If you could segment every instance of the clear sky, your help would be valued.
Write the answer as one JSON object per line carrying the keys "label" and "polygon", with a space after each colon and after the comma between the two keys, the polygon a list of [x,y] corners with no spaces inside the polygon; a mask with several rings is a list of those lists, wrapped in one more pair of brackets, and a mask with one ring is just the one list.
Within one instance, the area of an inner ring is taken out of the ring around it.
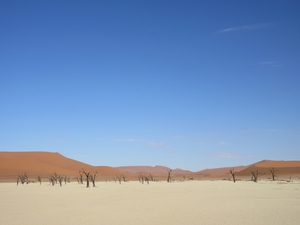
{"label": "clear sky", "polygon": [[122,166],[127,165],[160,165],[197,171],[201,169],[228,166],[247,165],[264,159],[285,160],[300,160],[300,1],[282,1],[257,1],[181,1],[175,0],[115,1],[2,1],[0,7],[0,151],[43,151],[58,152],[68,157],[94,165]]}

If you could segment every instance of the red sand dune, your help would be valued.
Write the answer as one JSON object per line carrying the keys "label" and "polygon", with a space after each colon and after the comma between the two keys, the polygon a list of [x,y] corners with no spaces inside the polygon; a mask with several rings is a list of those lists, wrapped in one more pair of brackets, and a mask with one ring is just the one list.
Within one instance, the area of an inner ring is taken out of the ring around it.
{"label": "red sand dune", "polygon": [[218,179],[226,178],[230,177],[230,170],[233,169],[234,169],[235,172],[238,172],[246,168],[246,166],[238,166],[236,167],[226,167],[220,168],[206,169],[195,173],[197,177],[199,177],[203,179],[220,178]]}
{"label": "red sand dune", "polygon": [[[96,172],[104,178],[112,177],[114,175],[124,173],[117,169],[111,167],[105,166],[100,166],[96,167],[65,157],[59,153],[41,152],[0,152],[0,180],[16,180],[18,175],[25,173],[32,179],[39,175],[44,178],[48,177],[55,172],[60,175],[74,176],[78,176],[79,170],[83,169],[90,172]],[[126,173],[127,176],[131,175],[130,173]]]}
{"label": "red sand dune", "polygon": [[[34,179],[39,175],[46,179],[55,172],[60,175],[64,175],[73,177],[78,176],[79,170],[83,169],[90,172],[98,172],[97,180],[111,180],[117,175],[124,174],[128,180],[137,180],[139,172],[147,175],[151,173],[153,177],[163,181],[167,176],[168,167],[160,166],[150,167],[152,166],[135,166],[117,167],[115,168],[107,166],[94,166],[68,158],[58,153],[42,152],[0,152],[0,181],[9,181],[16,180],[18,175],[25,173],[32,179]],[[300,175],[300,161],[277,161],[266,160],[247,166],[239,166],[234,168],[237,178],[251,177],[250,171],[258,171],[266,177],[270,177],[270,168],[274,167],[276,171],[276,174],[279,179],[293,175]],[[231,177],[229,170],[234,167],[227,167],[225,168],[206,169],[198,172],[193,172],[186,170],[178,169],[172,170],[172,178],[177,180],[187,178],[192,178],[196,180],[201,179],[222,179]]]}
{"label": "red sand dune", "polygon": [[270,168],[274,167],[274,168],[276,172],[275,173],[280,180],[280,177],[284,178],[293,175],[300,175],[300,161],[278,161],[268,160],[264,160],[250,165],[236,174],[238,176],[247,176],[251,177],[251,172],[249,171],[257,171],[263,175],[263,177],[271,177]]}

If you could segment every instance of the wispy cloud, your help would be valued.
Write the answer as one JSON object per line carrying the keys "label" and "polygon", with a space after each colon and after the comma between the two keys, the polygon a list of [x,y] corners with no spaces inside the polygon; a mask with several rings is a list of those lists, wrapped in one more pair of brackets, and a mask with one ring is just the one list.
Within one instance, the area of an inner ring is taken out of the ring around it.
{"label": "wispy cloud", "polygon": [[65,139],[48,139],[47,141],[55,143],[71,143],[72,141],[73,140]]}
{"label": "wispy cloud", "polygon": [[135,142],[139,142],[147,146],[148,147],[158,148],[165,149],[170,149],[171,147],[172,146],[165,145],[165,144],[161,142],[151,141],[143,139],[127,138],[115,138],[117,139],[113,139],[113,141],[120,142],[129,142],[133,143]]}
{"label": "wispy cloud", "polygon": [[236,27],[232,27],[224,29],[218,31],[218,33],[224,33],[236,31],[243,31],[252,30],[263,29],[271,26],[273,24],[269,23],[260,23],[262,24],[257,24],[247,25]]}
{"label": "wispy cloud", "polygon": [[162,143],[154,142],[149,142],[145,144],[149,147],[160,148],[166,149],[170,149],[171,147],[166,145]]}
{"label": "wispy cloud", "polygon": [[246,130],[242,130],[235,132],[238,133],[242,134],[245,133],[270,133],[281,132],[285,132],[289,130],[277,129],[271,128],[269,129],[258,129]]}
{"label": "wispy cloud", "polygon": [[227,145],[230,143],[223,141],[218,142],[214,142],[200,141],[195,142],[199,145],[220,145],[225,146],[223,145]]}
{"label": "wispy cloud", "polygon": [[283,65],[281,64],[276,62],[270,61],[264,61],[266,62],[261,62],[258,64],[265,66],[279,67]]}
{"label": "wispy cloud", "polygon": [[227,143],[223,141],[218,143],[220,145],[227,145]]}
{"label": "wispy cloud", "polygon": [[248,158],[252,158],[255,156],[253,155],[242,155],[238,153],[232,152],[214,152],[216,153],[212,153],[208,155],[209,157],[218,158],[226,158],[231,159]]}
{"label": "wispy cloud", "polygon": [[176,135],[171,138],[178,139],[182,139],[186,137],[182,135]]}
{"label": "wispy cloud", "polygon": [[126,138],[116,138],[118,139],[113,139],[114,141],[121,142],[143,142],[146,140],[140,139]]}

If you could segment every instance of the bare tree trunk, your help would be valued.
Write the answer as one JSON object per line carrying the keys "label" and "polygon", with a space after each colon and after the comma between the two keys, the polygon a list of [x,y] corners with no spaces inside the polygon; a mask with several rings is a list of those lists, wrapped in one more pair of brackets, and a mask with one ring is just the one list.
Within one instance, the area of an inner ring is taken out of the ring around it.
{"label": "bare tree trunk", "polygon": [[90,178],[93,184],[93,187],[95,187],[95,182],[97,174],[97,170],[95,173],[90,175]]}
{"label": "bare tree trunk", "polygon": [[17,184],[18,186],[19,180],[22,184],[27,183],[28,185],[29,181],[28,177],[26,173],[20,175],[18,175]]}
{"label": "bare tree trunk", "polygon": [[148,185],[149,183],[150,178],[146,176],[145,175],[145,180],[147,183]]}
{"label": "bare tree trunk", "polygon": [[58,181],[58,177],[59,177],[57,173],[55,172],[54,171],[53,177],[56,184]]}
{"label": "bare tree trunk", "polygon": [[60,185],[61,187],[62,185],[62,183],[64,179],[62,176],[58,176],[57,179]]}
{"label": "bare tree trunk", "polygon": [[277,170],[276,171],[274,167],[272,167],[268,170],[270,170],[273,182],[274,181],[275,181],[276,174],[275,174]]}
{"label": "bare tree trunk", "polygon": [[152,181],[153,183],[154,179],[152,175],[151,173],[149,176],[150,181]]}
{"label": "bare tree trunk", "polygon": [[171,182],[171,175],[172,169],[167,170],[168,173],[167,182]]}
{"label": "bare tree trunk", "polygon": [[234,168],[230,169],[230,172],[232,176],[234,184],[236,181],[236,180],[235,176],[236,172],[235,173]]}
{"label": "bare tree trunk", "polygon": [[79,171],[79,183],[83,184],[83,176],[82,171]]}
{"label": "bare tree trunk", "polygon": [[38,174],[37,179],[41,186],[42,179],[40,175],[39,176]]}
{"label": "bare tree trunk", "polygon": [[49,177],[50,185],[51,183],[53,187],[55,183],[55,178],[52,176]]}
{"label": "bare tree trunk", "polygon": [[64,176],[64,180],[65,184],[66,185],[68,178],[67,176]]}
{"label": "bare tree trunk", "polygon": [[259,176],[263,175],[263,174],[258,172],[258,170],[254,171],[250,171],[252,175],[251,181],[252,180],[255,182],[257,182]]}
{"label": "bare tree trunk", "polygon": [[116,175],[116,177],[119,182],[120,185],[122,180],[122,175]]}
{"label": "bare tree trunk", "polygon": [[86,172],[83,168],[81,172],[86,176],[86,180],[87,184],[86,187],[89,188],[90,172]]}

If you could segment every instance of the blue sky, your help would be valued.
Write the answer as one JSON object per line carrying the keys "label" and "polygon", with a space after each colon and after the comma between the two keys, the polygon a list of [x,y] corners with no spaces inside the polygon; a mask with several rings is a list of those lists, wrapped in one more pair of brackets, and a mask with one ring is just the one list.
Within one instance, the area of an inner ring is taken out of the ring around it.
{"label": "blue sky", "polygon": [[68,157],[94,165],[122,166],[127,165],[162,165],[196,171],[207,168],[244,165],[265,159],[284,160],[300,160],[300,28],[299,1],[152,1],[1,1],[0,6],[0,151],[42,151],[59,152]]}

